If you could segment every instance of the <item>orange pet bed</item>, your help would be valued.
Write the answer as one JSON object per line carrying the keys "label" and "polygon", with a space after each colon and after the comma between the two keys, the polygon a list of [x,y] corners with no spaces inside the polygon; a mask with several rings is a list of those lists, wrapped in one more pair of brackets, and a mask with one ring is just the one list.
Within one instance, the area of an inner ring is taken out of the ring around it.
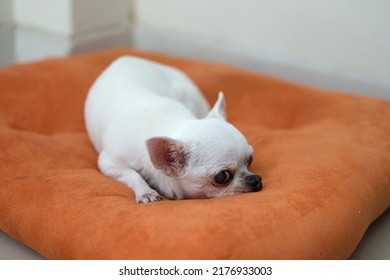
{"label": "orange pet bed", "polygon": [[[0,229],[50,259],[344,259],[350,256],[370,224],[390,206],[390,102],[329,92],[297,85],[228,66],[202,63],[127,49],[117,49],[99,53],[13,66],[0,70]],[[165,201],[140,205],[135,202],[131,188],[101,174],[97,168],[97,156],[86,134],[83,116],[83,106],[88,89],[101,71],[112,61],[123,54],[137,55],[178,67],[189,75],[201,89],[210,103],[214,103],[220,90],[226,93],[228,120],[241,130],[255,150],[252,171],[262,176],[265,185],[261,192],[199,200]]]}

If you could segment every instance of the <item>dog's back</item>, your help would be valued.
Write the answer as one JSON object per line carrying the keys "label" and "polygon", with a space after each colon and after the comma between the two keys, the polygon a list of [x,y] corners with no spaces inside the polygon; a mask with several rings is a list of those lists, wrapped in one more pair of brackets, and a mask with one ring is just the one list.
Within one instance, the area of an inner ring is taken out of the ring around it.
{"label": "dog's back", "polygon": [[147,91],[158,95],[175,99],[184,104],[198,118],[204,117],[209,112],[209,107],[203,96],[197,86],[182,72],[172,67],[136,57],[128,56],[122,56],[116,60],[105,70],[97,81],[96,86],[101,87],[100,91],[125,91],[127,95],[138,94],[139,90]]}
{"label": "dog's back", "polygon": [[128,56],[123,56],[114,61],[98,78],[91,88],[86,102],[85,111],[86,126],[91,139],[98,152],[102,150],[104,134],[113,135],[116,131],[106,132],[106,130],[124,130],[137,134],[142,145],[148,129],[153,133],[157,133],[149,126],[158,126],[158,122],[169,121],[171,113],[185,115],[192,114],[198,118],[203,117],[209,112],[209,106],[197,87],[185,74],[174,68],[139,58]]}

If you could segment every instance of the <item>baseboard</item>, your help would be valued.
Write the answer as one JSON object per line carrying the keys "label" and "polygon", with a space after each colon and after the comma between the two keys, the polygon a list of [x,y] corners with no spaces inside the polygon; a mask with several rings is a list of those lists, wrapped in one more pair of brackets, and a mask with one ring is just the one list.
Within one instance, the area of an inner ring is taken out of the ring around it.
{"label": "baseboard", "polygon": [[126,46],[130,45],[130,34],[129,27],[127,23],[121,24],[113,24],[70,35],[68,34],[64,34],[52,33],[27,27],[17,27],[15,31],[15,62],[25,62],[43,59],[48,57],[59,56],[63,56],[115,47]]}
{"label": "baseboard", "polygon": [[36,29],[21,27],[17,27],[15,30],[15,47],[14,45],[15,53],[15,62],[17,63],[28,62],[43,59],[48,57],[57,56],[62,56],[71,54],[71,49],[72,43],[71,38],[65,35],[53,33],[46,32]]}

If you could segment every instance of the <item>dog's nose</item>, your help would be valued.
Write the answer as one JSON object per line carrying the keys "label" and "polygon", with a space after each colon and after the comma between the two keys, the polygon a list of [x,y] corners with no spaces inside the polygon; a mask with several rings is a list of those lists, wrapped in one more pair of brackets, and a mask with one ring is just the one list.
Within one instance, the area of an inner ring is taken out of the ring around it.
{"label": "dog's nose", "polygon": [[256,192],[261,190],[263,186],[262,182],[262,178],[260,176],[256,175],[250,175],[246,177],[246,186],[250,188],[251,191]]}

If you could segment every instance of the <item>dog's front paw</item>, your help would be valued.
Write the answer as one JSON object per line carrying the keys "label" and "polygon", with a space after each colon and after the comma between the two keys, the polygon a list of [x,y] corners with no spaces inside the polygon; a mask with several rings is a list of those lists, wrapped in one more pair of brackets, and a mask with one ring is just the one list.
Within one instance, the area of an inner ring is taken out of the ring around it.
{"label": "dog's front paw", "polygon": [[151,190],[151,191],[142,194],[136,197],[136,201],[140,204],[142,204],[152,202],[157,202],[162,200],[162,198],[155,190]]}

